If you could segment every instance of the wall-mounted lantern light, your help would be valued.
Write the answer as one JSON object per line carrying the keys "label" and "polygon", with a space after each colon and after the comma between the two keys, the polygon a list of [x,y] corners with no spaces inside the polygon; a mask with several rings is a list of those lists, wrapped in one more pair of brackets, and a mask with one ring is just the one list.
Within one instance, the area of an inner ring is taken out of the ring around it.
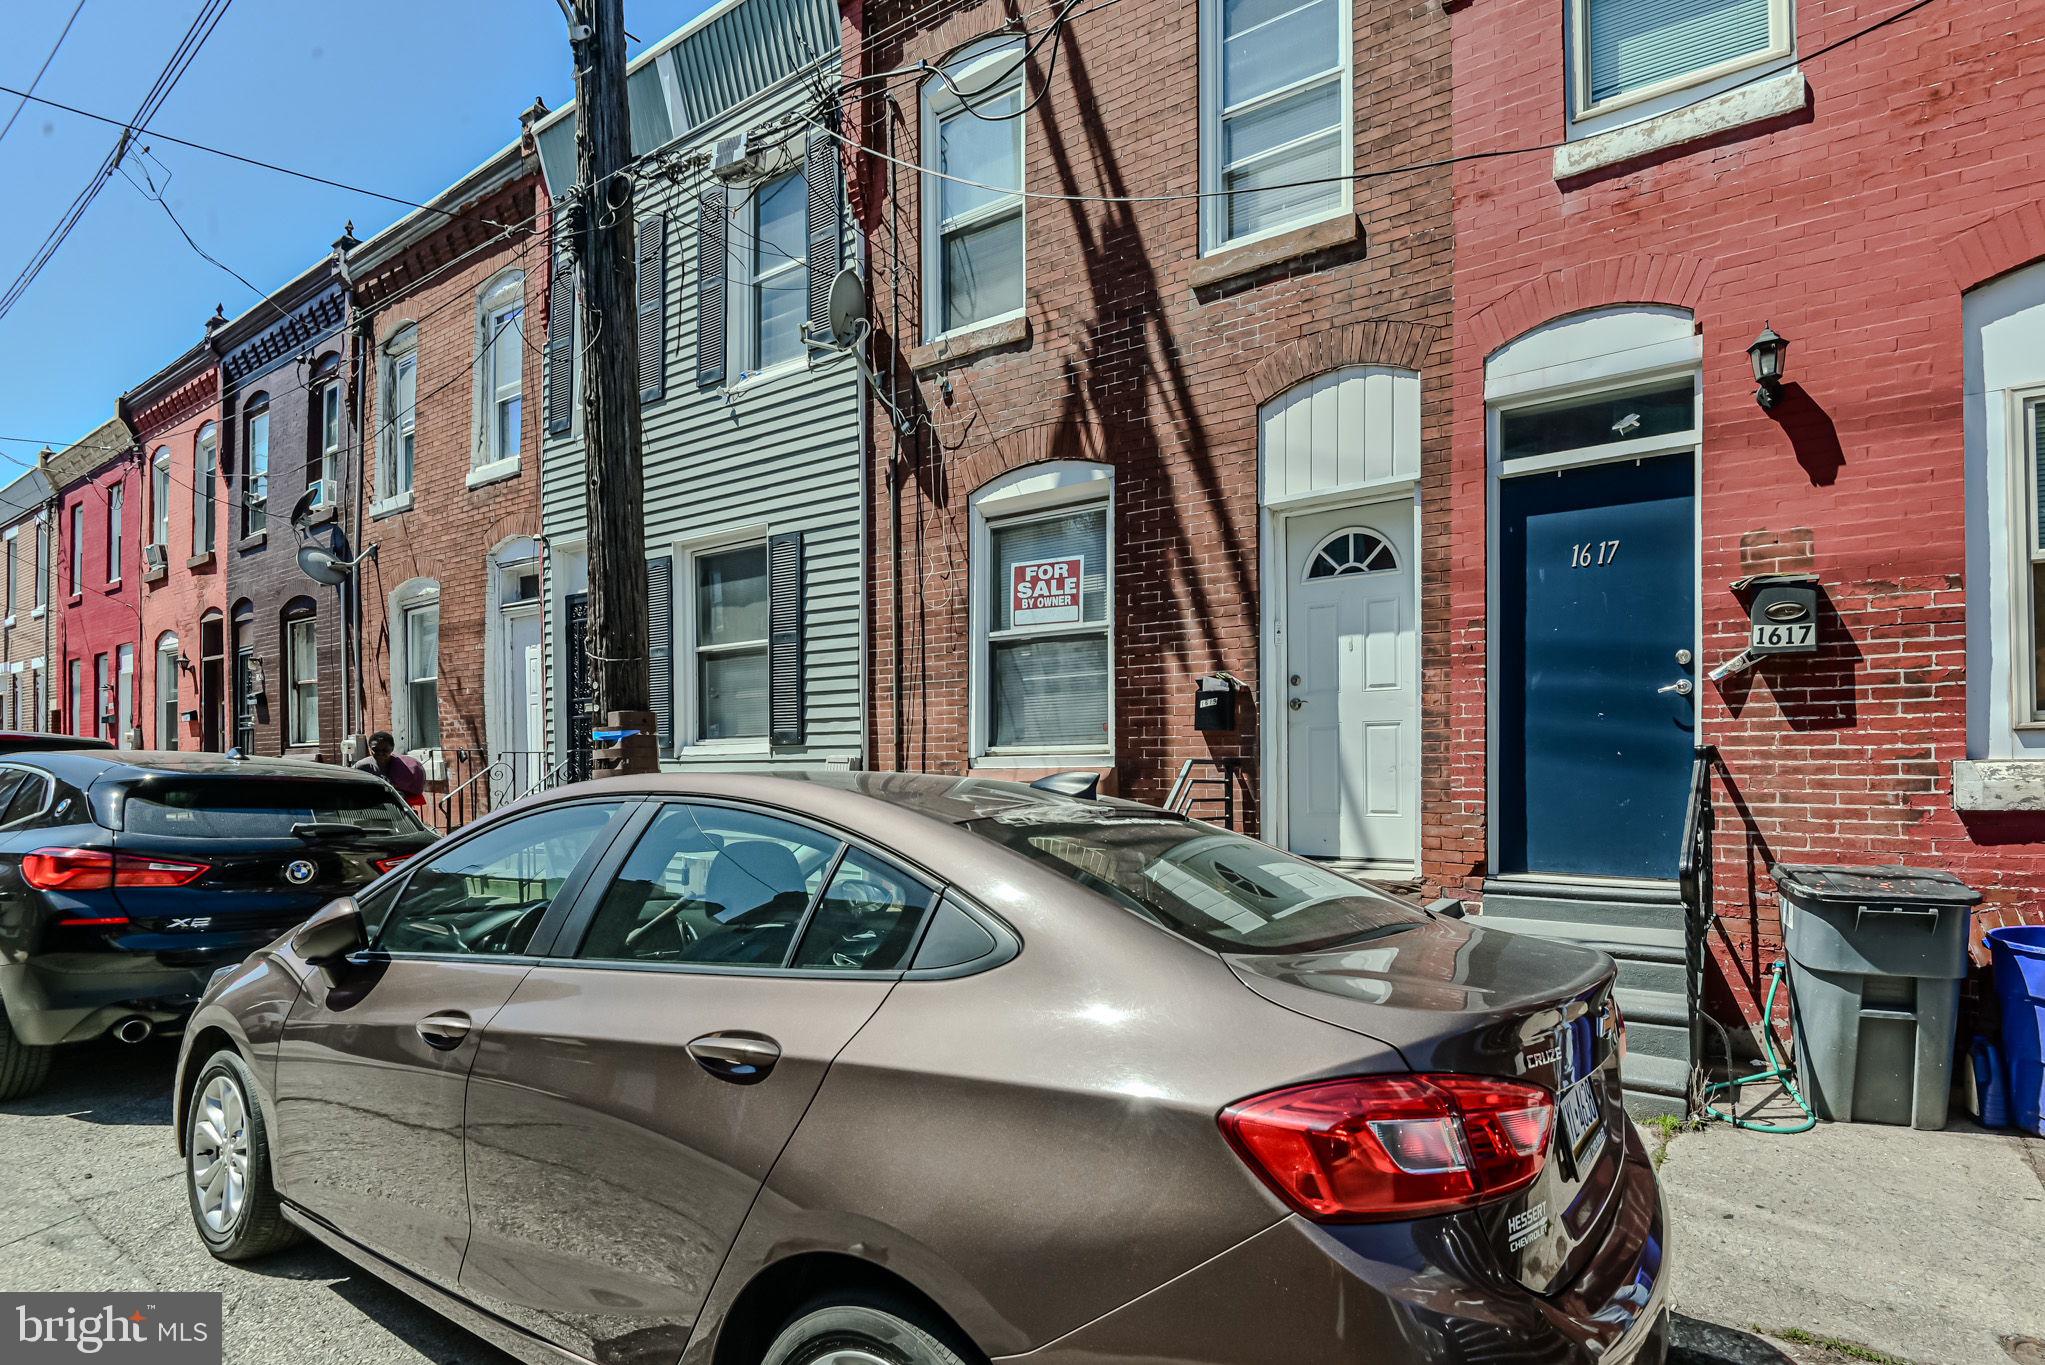
{"label": "wall-mounted lantern light", "polygon": [[1747,349],[1757,385],[1755,396],[1757,403],[1764,411],[1773,409],[1784,371],[1789,341],[1775,332],[1771,326],[1764,325],[1763,331]]}

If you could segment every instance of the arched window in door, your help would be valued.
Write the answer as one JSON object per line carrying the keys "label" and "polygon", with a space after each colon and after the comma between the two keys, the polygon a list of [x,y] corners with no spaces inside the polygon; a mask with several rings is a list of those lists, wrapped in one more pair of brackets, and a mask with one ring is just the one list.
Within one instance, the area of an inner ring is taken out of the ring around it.
{"label": "arched window in door", "polygon": [[1374,573],[1395,572],[1398,568],[1396,553],[1385,540],[1369,529],[1346,529],[1328,538],[1310,558],[1306,578],[1310,580]]}

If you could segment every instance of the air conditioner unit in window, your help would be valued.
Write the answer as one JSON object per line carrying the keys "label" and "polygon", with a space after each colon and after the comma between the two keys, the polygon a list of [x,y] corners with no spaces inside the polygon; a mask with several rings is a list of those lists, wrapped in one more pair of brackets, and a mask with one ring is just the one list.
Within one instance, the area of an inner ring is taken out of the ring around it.
{"label": "air conditioner unit in window", "polygon": [[143,546],[143,556],[146,571],[154,571],[164,568],[167,561],[165,548],[162,544],[153,543]]}
{"label": "air conditioner unit in window", "polygon": [[755,170],[754,158],[749,154],[747,133],[741,132],[719,139],[714,145],[711,156],[710,170],[712,174],[722,180],[744,179]]}
{"label": "air conditioner unit in window", "polygon": [[321,479],[312,486],[312,494],[308,506],[309,510],[331,509],[338,504],[339,495],[337,479]]}

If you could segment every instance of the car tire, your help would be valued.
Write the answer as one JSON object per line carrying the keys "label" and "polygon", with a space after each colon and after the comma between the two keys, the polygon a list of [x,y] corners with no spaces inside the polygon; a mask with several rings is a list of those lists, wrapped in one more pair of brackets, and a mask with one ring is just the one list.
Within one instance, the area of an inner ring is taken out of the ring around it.
{"label": "car tire", "polygon": [[842,1352],[852,1359],[873,1358],[895,1365],[963,1365],[981,1358],[968,1347],[951,1344],[957,1333],[907,1305],[877,1296],[862,1296],[855,1299],[816,1303],[798,1312],[776,1336],[762,1359],[762,1365],[817,1365]]}
{"label": "car tire", "polygon": [[275,1253],[302,1240],[304,1233],[283,1218],[280,1200],[272,1184],[266,1130],[250,1070],[237,1053],[225,1049],[211,1056],[194,1081],[187,1106],[185,1145],[188,1201],[195,1227],[208,1251],[217,1259],[232,1262],[252,1260]]}
{"label": "car tire", "polygon": [[25,1044],[15,1033],[5,1013],[4,1008],[0,1008],[0,1101],[9,1101],[34,1094],[46,1084],[50,1068],[52,1047]]}

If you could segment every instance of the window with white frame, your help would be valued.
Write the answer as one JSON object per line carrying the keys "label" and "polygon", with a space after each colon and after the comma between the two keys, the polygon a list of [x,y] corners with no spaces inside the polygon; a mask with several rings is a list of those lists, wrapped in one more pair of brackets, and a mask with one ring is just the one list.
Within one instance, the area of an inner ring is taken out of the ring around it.
{"label": "window with white frame", "polygon": [[85,708],[83,659],[74,658],[68,661],[68,705],[72,733],[83,736],[95,733],[94,722]]}
{"label": "window with white frame", "polygon": [[1108,754],[1113,749],[1111,476],[1103,466],[1063,463],[1020,470],[974,495],[974,753],[988,755]]}
{"label": "window with white frame", "polygon": [[1759,63],[1788,56],[1791,51],[1791,0],[1570,0],[1574,111],[1577,119],[1645,101],[1670,91],[1701,85]]}
{"label": "window with white frame", "polygon": [[1347,211],[1351,204],[1351,42],[1348,0],[1201,0],[1201,189],[1214,197],[1202,200],[1202,248],[1208,252],[1311,224]]}
{"label": "window with white frame", "polygon": [[135,723],[136,683],[136,649],[132,643],[121,643],[116,650],[115,737],[119,743],[126,744]]}
{"label": "window with white frame", "polygon": [[35,579],[32,595],[35,609],[40,613],[46,609],[49,589],[49,529],[44,514],[39,514],[35,523],[34,567]]}
{"label": "window with white frame", "polygon": [[764,541],[698,553],[692,557],[693,573],[692,649],[695,692],[693,743],[765,740],[769,732],[770,636],[768,548]]}
{"label": "window with white frame", "polygon": [[16,612],[16,559],[18,547],[18,528],[10,528],[5,532],[4,546],[0,546],[0,551],[4,551],[5,606],[4,617],[10,623]]}
{"label": "window with white frame", "polygon": [[381,386],[383,419],[380,423],[377,499],[385,502],[408,495],[412,491],[416,449],[416,408],[419,356],[417,327],[406,327],[387,345],[383,361]]}
{"label": "window with white frame", "polygon": [[218,441],[216,425],[209,422],[200,429],[196,445],[192,495],[193,537],[193,555],[212,553],[215,544],[216,502],[216,486],[218,474]]}
{"label": "window with white frame", "polygon": [[402,618],[404,645],[404,681],[408,706],[407,746],[414,749],[439,746],[441,738],[439,703],[439,651],[440,607],[437,599],[405,607]]}
{"label": "window with white frame", "polygon": [[84,576],[85,526],[85,510],[82,501],[73,503],[70,509],[70,541],[67,565],[69,593],[74,596],[82,592]]}
{"label": "window with white frame", "polygon": [[176,634],[167,632],[159,637],[156,648],[156,744],[159,749],[174,750],[179,749],[180,707],[180,643]]}
{"label": "window with white frame", "polygon": [[936,336],[1019,315],[1025,303],[1025,201],[1023,195],[1025,46],[1019,39],[997,38],[966,50],[923,83],[923,226],[924,334]]}
{"label": "window with white frame", "polygon": [[151,464],[150,495],[151,501],[150,511],[151,529],[149,544],[160,548],[167,545],[170,516],[171,484],[171,453],[168,446],[159,446],[152,457]]}
{"label": "window with white frame", "polygon": [[314,409],[317,415],[316,429],[308,452],[305,473],[305,487],[313,493],[310,509],[325,506],[324,481],[337,475],[340,469],[343,434],[342,389],[339,378],[339,356],[333,355],[322,361],[315,376]]}
{"label": "window with white frame", "polygon": [[287,701],[287,743],[292,746],[309,746],[319,743],[317,619],[310,607],[295,605],[288,612],[284,625]]}
{"label": "window with white frame", "polygon": [[498,276],[480,295],[478,315],[478,435],[473,462],[476,467],[516,460],[521,451],[523,416],[523,380],[526,343],[524,328],[525,276],[515,269]]}
{"label": "window with white frame", "polygon": [[241,512],[241,535],[245,538],[266,530],[270,450],[270,415],[268,395],[259,394],[251,398],[247,417]]}
{"label": "window with white frame", "polygon": [[800,328],[808,316],[809,268],[807,260],[808,189],[805,174],[798,169],[761,185],[750,197],[747,208],[750,221],[740,243],[743,312],[738,321],[744,336],[739,352],[745,359],[745,369],[756,372],[805,356]]}
{"label": "window with white frame", "polygon": [[109,585],[119,583],[122,579],[124,527],[125,485],[115,484],[107,493],[108,512],[106,546],[107,561],[106,572]]}

